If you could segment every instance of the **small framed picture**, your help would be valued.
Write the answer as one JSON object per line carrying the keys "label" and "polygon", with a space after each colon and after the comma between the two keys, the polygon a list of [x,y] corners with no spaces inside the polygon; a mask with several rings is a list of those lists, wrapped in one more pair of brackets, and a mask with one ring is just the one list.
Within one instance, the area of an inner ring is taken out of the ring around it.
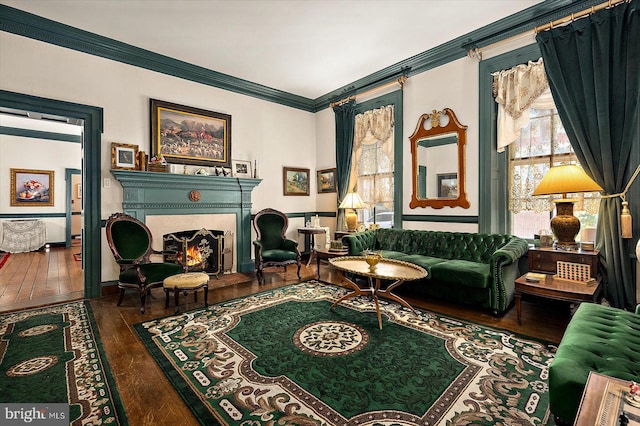
{"label": "small framed picture", "polygon": [[10,206],[54,206],[54,171],[48,170],[14,169],[10,169],[10,189],[11,193]]}
{"label": "small framed picture", "polygon": [[437,174],[438,194],[438,198],[458,198],[458,180],[457,173],[450,173],[446,174]]}
{"label": "small framed picture", "polygon": [[251,162],[243,160],[232,160],[232,176],[235,177],[247,178],[251,178]]}
{"label": "small framed picture", "polygon": [[77,197],[78,199],[82,199],[82,184],[77,184]]}
{"label": "small framed picture", "polygon": [[117,143],[113,142],[111,145],[112,165],[112,169],[127,169],[136,170],[138,167],[138,145]]}
{"label": "small framed picture", "polygon": [[329,169],[325,169],[317,170],[317,193],[332,193],[337,191],[336,186],[336,168],[331,168]]}
{"label": "small framed picture", "polygon": [[310,195],[309,182],[310,170],[302,168],[295,168],[283,167],[283,188],[285,196],[306,196]]}

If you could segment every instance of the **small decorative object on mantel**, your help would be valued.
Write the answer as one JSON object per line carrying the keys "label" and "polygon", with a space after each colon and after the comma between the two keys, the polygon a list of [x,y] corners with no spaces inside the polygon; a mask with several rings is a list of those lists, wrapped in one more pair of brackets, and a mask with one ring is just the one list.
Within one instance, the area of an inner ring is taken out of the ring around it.
{"label": "small decorative object on mantel", "polygon": [[146,152],[144,151],[139,151],[138,154],[138,169],[141,171],[146,171],[147,169],[147,162],[148,158]]}
{"label": "small decorative object on mantel", "polygon": [[232,160],[232,175],[235,177],[246,178],[250,178],[252,173],[250,161],[240,160]]}
{"label": "small decorative object on mantel", "polygon": [[165,159],[162,155],[158,155],[153,157],[149,160],[148,167],[148,171],[157,172],[167,172],[168,169],[168,165]]}
{"label": "small decorative object on mantel", "polygon": [[200,169],[196,170],[194,174],[196,175],[205,176],[209,176],[209,172],[207,169],[203,168],[198,168]]}
{"label": "small decorative object on mantel", "polygon": [[136,145],[112,142],[111,147],[112,165],[112,169],[125,169],[134,170],[138,169],[138,146]]}

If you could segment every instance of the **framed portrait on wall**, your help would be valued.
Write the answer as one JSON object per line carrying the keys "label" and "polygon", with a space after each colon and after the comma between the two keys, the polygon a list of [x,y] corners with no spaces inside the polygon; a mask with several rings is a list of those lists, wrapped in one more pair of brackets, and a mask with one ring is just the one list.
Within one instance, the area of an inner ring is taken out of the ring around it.
{"label": "framed portrait on wall", "polygon": [[168,163],[223,167],[231,168],[231,115],[224,114],[197,108],[151,99],[151,156],[162,155]]}
{"label": "framed portrait on wall", "polygon": [[14,169],[10,169],[10,191],[11,195],[10,202],[10,206],[54,206],[54,171],[50,170]]}

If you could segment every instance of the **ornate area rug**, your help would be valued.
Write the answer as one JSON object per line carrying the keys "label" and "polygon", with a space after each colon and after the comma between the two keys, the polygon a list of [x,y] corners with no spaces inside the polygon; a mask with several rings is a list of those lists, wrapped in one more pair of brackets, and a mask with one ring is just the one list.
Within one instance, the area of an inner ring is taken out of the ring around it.
{"label": "ornate area rug", "polygon": [[330,310],[331,304],[349,290],[312,281],[257,294],[169,317],[134,325],[135,330],[185,401],[202,424],[247,425],[436,425],[497,425],[547,424],[549,417],[547,383],[548,370],[555,348],[511,333],[419,310],[417,315],[395,303],[382,301],[383,329],[379,329],[373,301],[366,297],[351,298]]}
{"label": "ornate area rug", "polygon": [[69,425],[127,425],[127,419],[99,338],[97,327],[88,302],[79,301],[0,315],[0,404],[24,404],[25,413],[30,404],[43,404],[60,403],[69,404]]}

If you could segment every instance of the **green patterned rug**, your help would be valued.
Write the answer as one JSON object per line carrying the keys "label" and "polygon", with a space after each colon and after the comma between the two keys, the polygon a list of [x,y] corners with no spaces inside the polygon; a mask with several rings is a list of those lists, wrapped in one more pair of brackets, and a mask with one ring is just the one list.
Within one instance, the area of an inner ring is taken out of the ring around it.
{"label": "green patterned rug", "polygon": [[310,281],[229,301],[170,317],[134,325],[135,330],[177,390],[202,424],[247,425],[408,425],[463,424],[486,425],[547,424],[549,417],[547,386],[548,369],[555,348],[511,333],[419,310],[419,317],[400,305],[381,301],[383,312],[383,329],[379,330],[373,302],[367,296],[350,299],[330,311],[331,304],[348,291],[344,288]]}
{"label": "green patterned rug", "polygon": [[0,425],[6,416],[22,417],[25,422],[28,415],[34,415],[33,424],[53,424],[37,421],[51,404],[62,405],[67,409],[67,424],[80,425],[98,424],[127,425],[127,419],[99,338],[97,327],[88,302],[79,301],[0,315],[0,405],[2,409],[0,415]]}

